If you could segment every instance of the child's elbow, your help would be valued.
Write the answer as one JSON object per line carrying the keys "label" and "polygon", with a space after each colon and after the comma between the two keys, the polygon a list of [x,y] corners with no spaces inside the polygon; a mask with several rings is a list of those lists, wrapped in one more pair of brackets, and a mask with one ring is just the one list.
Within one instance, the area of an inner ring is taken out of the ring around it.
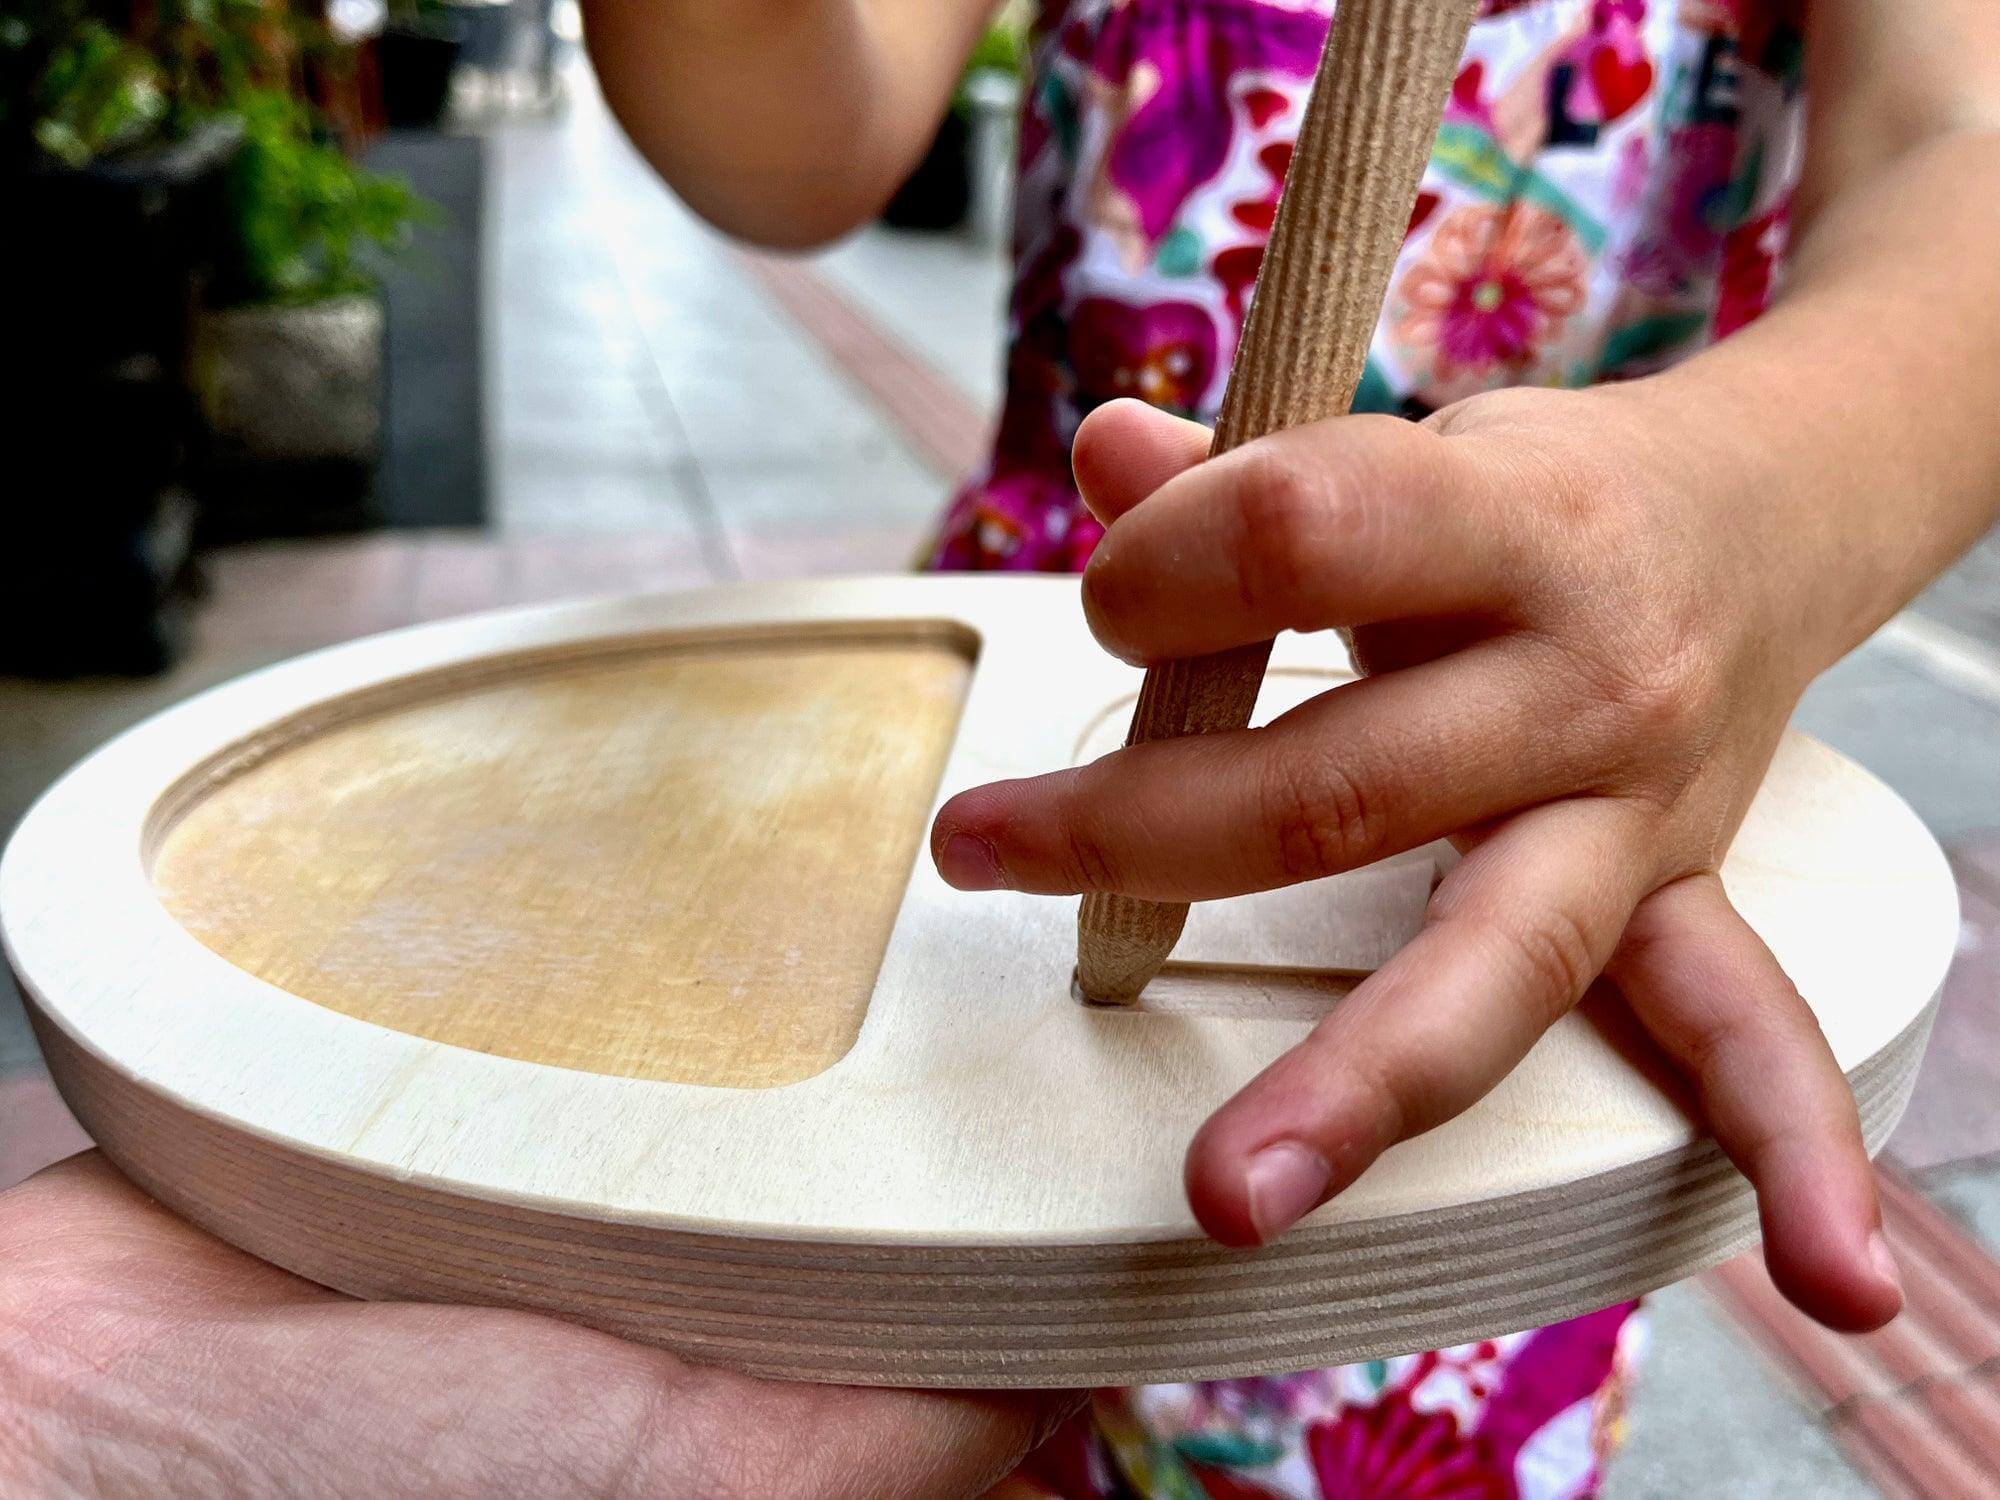
{"label": "child's elbow", "polygon": [[684,203],[706,222],[732,239],[762,248],[792,252],[810,251],[833,243],[875,219],[894,190],[893,184],[881,189],[871,183],[829,183],[822,178],[816,181],[751,183],[741,180],[709,192],[693,184],[679,190]]}

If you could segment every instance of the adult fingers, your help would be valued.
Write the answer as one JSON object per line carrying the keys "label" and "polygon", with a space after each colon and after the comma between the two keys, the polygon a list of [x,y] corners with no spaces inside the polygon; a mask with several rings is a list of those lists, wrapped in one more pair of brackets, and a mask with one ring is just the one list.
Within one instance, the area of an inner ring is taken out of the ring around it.
{"label": "adult fingers", "polygon": [[1599,971],[1650,876],[1647,820],[1630,802],[1578,797],[1536,808],[1507,821],[1474,848],[1440,886],[1419,937],[1338,1005],[1301,1044],[1265,1070],[1211,1117],[1190,1145],[1185,1170],[1190,1206],[1205,1229],[1225,1245],[1264,1244],[1356,1179],[1383,1151],[1464,1111],[1511,1071],[1548,1027],[1571,1008]]}
{"label": "adult fingers", "polygon": [[1279,634],[1440,615],[1504,613],[1514,592],[1517,551],[1526,544],[1493,498],[1496,481],[1458,445],[1409,423],[1387,417],[1347,417],[1277,433],[1181,472],[1113,522],[1085,570],[1084,599],[1092,629],[1106,648],[1125,660],[1148,663],[1214,652]]}
{"label": "adult fingers", "polygon": [[1640,905],[1609,968],[1639,1020],[1688,1075],[1718,1142],[1757,1189],[1767,1263],[1774,1282],[1802,1311],[1844,1331],[1874,1329],[1901,1308],[1901,1283],[1881,1228],[1880,1207],[1852,1093],[1811,1012],[1767,947],[1730,904],[1718,877],[1704,873],[1661,888]]}
{"label": "adult fingers", "polygon": [[[27,1457],[52,1479],[74,1472],[85,1489],[119,1488],[128,1458],[140,1458],[133,1490],[174,1489],[175,1455],[224,1454],[222,1471],[193,1463],[200,1486],[273,1494],[305,1467],[354,1493],[391,1493],[417,1473],[442,1492],[844,1497],[980,1495],[1081,1403],[1078,1392],[944,1393],[766,1383],[535,1314],[496,1309],[353,1301],[234,1250],[160,1208],[91,1151],[48,1169],[0,1198],[0,1346],[12,1340],[14,1382],[0,1382],[0,1422],[43,1435],[42,1450]],[[287,1425],[304,1403],[316,1420]]]}
{"label": "adult fingers", "polygon": [[1541,665],[1531,645],[1503,637],[1424,664],[1334,688],[1261,729],[1200,735],[1128,747],[1083,767],[975,788],[947,801],[933,826],[932,851],[946,880],[961,889],[1009,888],[1045,894],[1112,891],[1155,900],[1207,899],[1290,884],[1339,872],[1577,789],[1588,777],[1598,731],[1580,723],[1569,733],[1550,734],[1546,704],[1535,691]]}
{"label": "adult fingers", "polygon": [[1096,518],[1107,526],[1187,469],[1201,462],[1208,455],[1212,435],[1208,428],[1127,397],[1095,408],[1080,424],[1072,446],[1072,469],[1083,500]]}

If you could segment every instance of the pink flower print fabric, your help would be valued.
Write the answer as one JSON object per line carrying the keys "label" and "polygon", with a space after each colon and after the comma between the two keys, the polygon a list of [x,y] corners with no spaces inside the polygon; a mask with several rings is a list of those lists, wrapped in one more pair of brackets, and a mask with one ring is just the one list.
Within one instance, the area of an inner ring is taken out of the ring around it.
{"label": "pink flower print fabric", "polygon": [[[1389,291],[1357,406],[1418,418],[1474,393],[1509,385],[1581,386],[1656,370],[1740,326],[1761,311],[1777,279],[1802,136],[1800,0],[1484,0],[1461,62]],[[1037,27],[1022,124],[1005,404],[992,459],[957,496],[932,554],[937,567],[1064,570],[1080,566],[1098,532],[1076,499],[1067,456],[1077,424],[1094,405],[1124,395],[1213,422],[1333,8],[1328,0],[1050,0]]]}

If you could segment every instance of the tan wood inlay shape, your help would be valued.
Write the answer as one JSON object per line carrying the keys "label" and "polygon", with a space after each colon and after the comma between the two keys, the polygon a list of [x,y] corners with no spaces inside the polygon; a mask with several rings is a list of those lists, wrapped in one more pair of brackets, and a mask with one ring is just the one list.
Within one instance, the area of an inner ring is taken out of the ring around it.
{"label": "tan wood inlay shape", "polygon": [[971,662],[957,645],[933,640],[825,642],[811,636],[714,644],[459,690],[335,727],[282,749],[205,794],[162,839],[152,874],[166,908],[209,948],[242,969],[303,998],[378,1025],[496,1055],[628,1077],[752,1088],[786,1084],[821,1073],[849,1049],[859,1029],[957,722]]}

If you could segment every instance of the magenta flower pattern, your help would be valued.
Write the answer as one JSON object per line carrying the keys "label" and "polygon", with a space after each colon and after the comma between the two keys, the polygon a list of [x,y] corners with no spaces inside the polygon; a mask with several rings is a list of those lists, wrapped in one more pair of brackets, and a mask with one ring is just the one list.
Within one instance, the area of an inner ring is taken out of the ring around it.
{"label": "magenta flower pattern", "polygon": [[[1358,405],[1418,418],[1467,396],[1506,385],[1580,386],[1658,369],[1754,318],[1778,283],[1801,130],[1802,0],[1483,0],[1396,267]],[[931,556],[939,567],[1062,570],[1080,566],[1098,532],[1074,493],[1067,452],[1078,422],[1095,404],[1129,394],[1206,421],[1216,411],[1333,6],[1329,0],[1043,0],[1022,122],[1006,391],[994,454],[956,497]]]}

